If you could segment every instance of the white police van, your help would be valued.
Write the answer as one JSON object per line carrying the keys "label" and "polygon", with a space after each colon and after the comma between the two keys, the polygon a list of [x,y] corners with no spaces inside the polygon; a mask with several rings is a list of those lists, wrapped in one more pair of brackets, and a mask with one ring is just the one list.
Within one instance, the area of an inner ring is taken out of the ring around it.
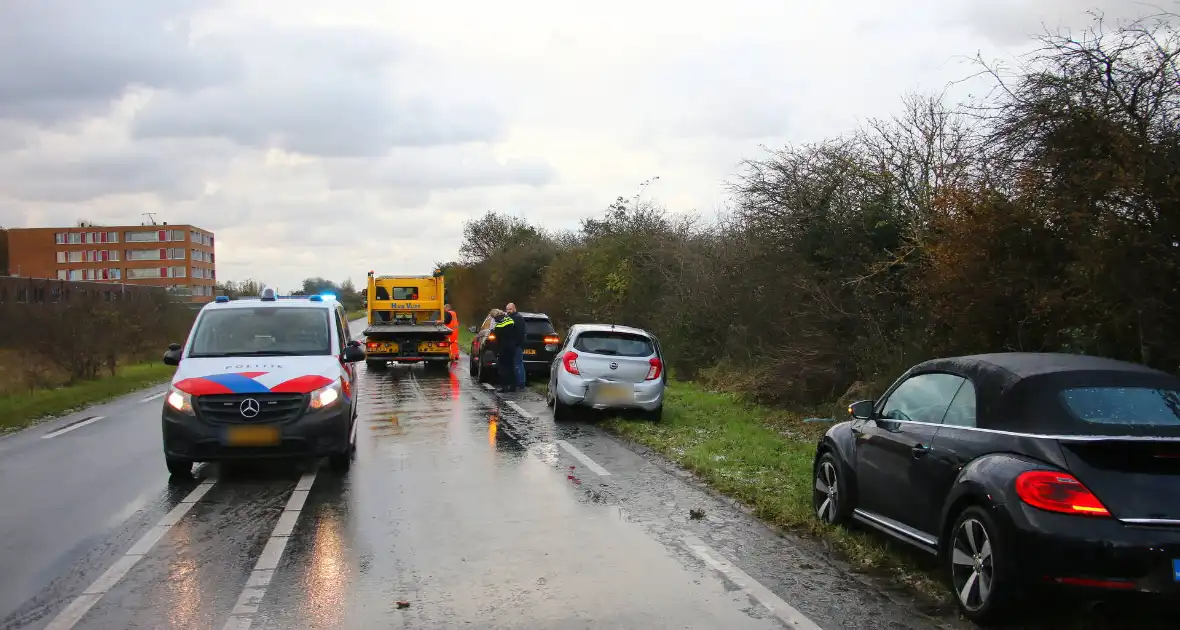
{"label": "white police van", "polygon": [[355,455],[357,428],[356,363],[365,359],[364,348],[350,337],[344,306],[330,296],[288,297],[266,287],[259,298],[231,300],[221,295],[199,311],[184,347],[172,343],[164,356],[165,364],[178,366],[162,410],[163,450],[170,474],[189,477],[195,462],[287,457],[328,457],[332,467],[345,472]]}

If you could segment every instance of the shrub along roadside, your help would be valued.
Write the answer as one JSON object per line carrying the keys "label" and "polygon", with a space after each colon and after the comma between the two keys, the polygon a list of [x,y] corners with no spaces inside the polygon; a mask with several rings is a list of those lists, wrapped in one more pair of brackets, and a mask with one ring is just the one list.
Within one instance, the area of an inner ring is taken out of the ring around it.
{"label": "shrub along roadside", "polygon": [[40,389],[27,393],[12,394],[0,398],[0,434],[25,428],[48,416],[57,416],[78,408],[108,400],[149,386],[167,381],[176,369],[158,362],[134,364],[117,368],[117,374],[52,389]]}
{"label": "shrub along roadside", "polygon": [[788,531],[824,541],[829,547],[841,552],[856,569],[873,574],[887,574],[897,584],[908,586],[941,613],[950,610],[953,605],[937,578],[933,561],[921,553],[871,533],[823,526],[813,515],[811,501],[811,470],[816,442],[831,424],[827,422],[804,422],[802,415],[746,403],[736,394],[712,392],[690,383],[670,382],[663,417],[659,423],[620,417],[606,420],[604,428],[659,453],[693,473],[716,490],[745,504],[758,518]]}

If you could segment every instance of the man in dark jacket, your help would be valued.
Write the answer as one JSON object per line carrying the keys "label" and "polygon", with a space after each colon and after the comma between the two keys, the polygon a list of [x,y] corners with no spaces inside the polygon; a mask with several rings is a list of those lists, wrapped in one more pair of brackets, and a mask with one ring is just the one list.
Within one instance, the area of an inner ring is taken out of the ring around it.
{"label": "man in dark jacket", "polygon": [[519,389],[523,390],[526,385],[526,376],[523,355],[527,332],[525,320],[520,316],[514,303],[509,303],[506,307],[507,316],[512,318],[515,322],[514,327],[516,334],[516,351],[514,365],[515,386]]}
{"label": "man in dark jacket", "polygon": [[516,321],[501,310],[497,309],[492,313],[495,323],[493,329],[496,336],[497,360],[497,366],[500,378],[500,387],[499,391],[504,393],[516,391],[515,382],[515,361],[517,346],[517,335],[515,327]]}

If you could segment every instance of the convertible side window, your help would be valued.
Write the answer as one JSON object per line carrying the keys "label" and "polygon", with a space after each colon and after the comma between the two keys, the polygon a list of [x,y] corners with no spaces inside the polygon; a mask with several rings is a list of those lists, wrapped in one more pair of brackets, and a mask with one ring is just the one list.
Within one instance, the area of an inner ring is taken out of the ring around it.
{"label": "convertible side window", "polygon": [[956,394],[965,381],[962,377],[943,373],[917,374],[908,379],[896,388],[883,405],[880,415],[882,419],[920,422],[940,424]]}

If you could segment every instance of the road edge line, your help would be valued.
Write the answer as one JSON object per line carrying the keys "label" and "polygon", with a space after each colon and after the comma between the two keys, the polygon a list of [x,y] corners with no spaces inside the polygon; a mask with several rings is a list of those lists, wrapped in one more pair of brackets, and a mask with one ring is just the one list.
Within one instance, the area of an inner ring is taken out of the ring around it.
{"label": "road edge line", "polygon": [[76,422],[47,433],[41,436],[41,439],[48,439],[53,438],[94,423],[106,418],[106,416],[102,416],[100,415]]}
{"label": "road edge line", "polygon": [[209,480],[199,484],[140,538],[102,574],[97,578],[46,626],[44,630],[68,630],[78,623],[89,610],[113,587],[129,572],[132,567],[148,553],[151,549],[217,482]]}
{"label": "road edge line", "polygon": [[263,549],[222,630],[249,630],[265,596],[270,583],[277,568],[316,478],[319,469],[315,469],[301,476],[287,502]]}
{"label": "road edge line", "polygon": [[608,476],[612,474],[571,444],[564,440],[559,439],[554,441],[562,448],[592,471],[600,476]]}
{"label": "road edge line", "polygon": [[721,574],[788,627],[797,630],[823,630],[820,626],[736,566],[731,563],[697,537],[687,533],[682,538],[683,544],[698,558],[715,571]]}

